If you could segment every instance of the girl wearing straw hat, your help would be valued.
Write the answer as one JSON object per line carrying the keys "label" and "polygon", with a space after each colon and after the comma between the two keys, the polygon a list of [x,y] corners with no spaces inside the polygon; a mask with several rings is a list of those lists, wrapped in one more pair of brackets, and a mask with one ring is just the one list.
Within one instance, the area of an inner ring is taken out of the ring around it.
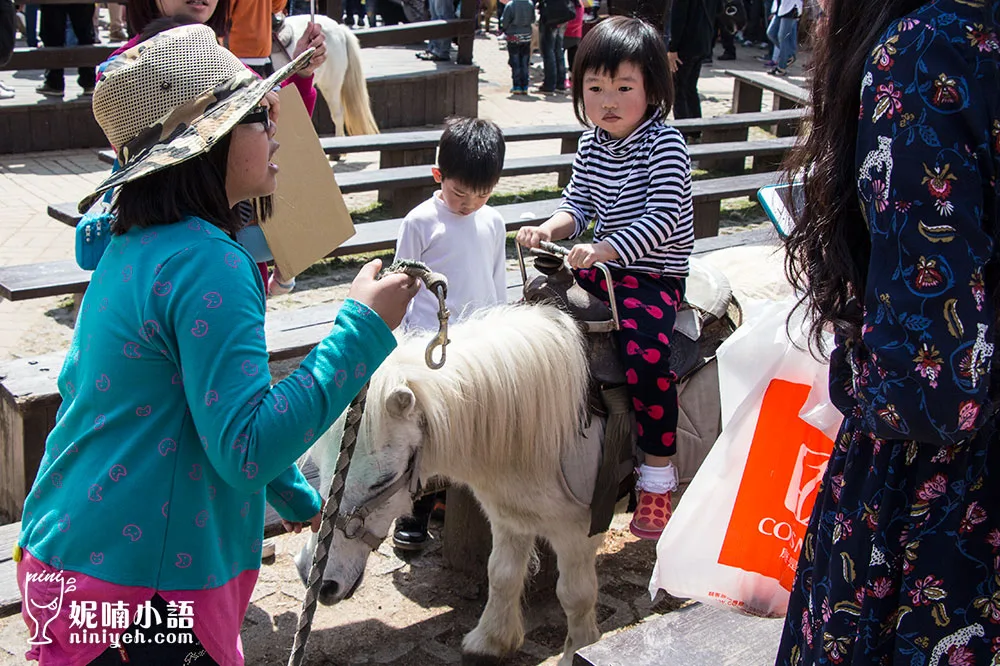
{"label": "girl wearing straw hat", "polygon": [[[25,503],[21,534],[15,551],[25,619],[33,636],[26,657],[48,663],[243,664],[239,631],[259,570],[265,499],[289,522],[315,521],[322,501],[292,464],[335,419],[396,344],[392,332],[419,286],[403,274],[377,280],[378,260],[363,267],[328,335],[287,379],[271,386],[264,332],[263,284],[250,255],[232,238],[241,223],[233,208],[236,202],[268,196],[276,186],[274,127],[278,109],[272,89],[308,63],[311,51],[262,81],[219,45],[210,27],[188,24],[159,33],[110,62],[93,95],[94,113],[123,165],[80,204],[83,210],[110,187],[118,188],[112,239],[84,298],[72,345],[59,377],[62,402],[33,487]],[[142,634],[145,642],[123,638]]]}

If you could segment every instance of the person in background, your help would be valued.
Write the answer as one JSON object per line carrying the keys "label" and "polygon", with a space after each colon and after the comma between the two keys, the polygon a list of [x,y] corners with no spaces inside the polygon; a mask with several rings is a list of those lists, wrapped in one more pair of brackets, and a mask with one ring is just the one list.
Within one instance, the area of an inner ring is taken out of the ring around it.
{"label": "person in background", "polygon": [[543,59],[543,82],[537,91],[541,93],[565,92],[567,84],[564,39],[566,24],[575,14],[570,14],[567,19],[561,17],[563,6],[573,0],[539,0],[539,34],[540,48]]}
{"label": "person in background", "polygon": [[564,42],[567,66],[567,72],[571,73],[573,69],[574,58],[582,36],[585,9],[582,2],[576,2],[576,14],[575,18],[567,23],[565,31]]}
{"label": "person in background", "polygon": [[512,86],[510,92],[515,95],[526,95],[528,91],[530,64],[532,27],[535,17],[534,5],[532,0],[510,0],[504,7],[500,20],[500,31],[504,34],[508,53],[508,62],[511,69],[512,79]]}
{"label": "person in background", "polygon": [[[678,119],[702,117],[698,86],[702,60],[710,56],[715,29],[715,18],[721,9],[722,0],[674,0],[671,12],[671,27],[668,51],[669,65],[674,81],[674,117]],[[699,136],[693,132],[688,138],[693,139]]]}
{"label": "person in background", "polygon": [[772,16],[767,31],[767,35],[772,47],[771,59],[765,62],[765,66],[769,68],[769,73],[776,76],[786,76],[788,67],[795,61],[797,51],[798,35],[798,24],[803,8],[803,0],[773,0],[771,10]]}
{"label": "person in background", "polygon": [[[435,62],[449,62],[452,41],[450,37],[429,40],[425,51],[417,53],[416,57],[423,60]],[[429,0],[430,20],[447,20],[456,18],[456,3],[452,0]]]}
{"label": "person in background", "polygon": [[0,66],[6,65],[10,58],[13,52],[16,33],[16,23],[17,16],[15,8],[11,0],[0,0]]}
{"label": "person in background", "polygon": [[125,15],[126,9],[125,4],[114,2],[109,2],[107,6],[109,14],[109,39],[113,42],[125,42],[129,39],[125,23]]}
{"label": "person in background", "polygon": [[[96,38],[93,22],[96,6],[92,3],[76,3],[72,4],[46,4],[41,6],[41,26],[40,35],[45,47],[50,48],[63,47],[66,43],[66,25],[69,20],[78,45],[87,46],[95,44]],[[65,91],[64,70],[60,68],[46,70],[43,85],[36,87],[36,92],[50,98],[63,98]],[[77,82],[84,96],[92,96],[96,80],[96,69],[92,66],[83,66],[78,68]]]}
{"label": "person in background", "polygon": [[[814,45],[809,131],[790,164],[789,177],[804,178],[805,200],[786,243],[788,278],[801,296],[816,353],[830,354],[829,397],[844,416],[804,537],[776,661],[777,666],[919,664],[978,666],[996,665],[1000,642],[1000,451],[997,330],[1000,295],[1000,0],[828,0]],[[819,342],[828,329],[835,333],[832,352]]]}

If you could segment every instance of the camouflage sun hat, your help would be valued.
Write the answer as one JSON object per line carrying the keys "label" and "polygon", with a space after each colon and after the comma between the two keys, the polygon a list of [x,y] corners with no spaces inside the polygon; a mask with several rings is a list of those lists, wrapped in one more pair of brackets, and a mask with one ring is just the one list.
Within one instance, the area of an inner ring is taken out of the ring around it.
{"label": "camouflage sun hat", "polygon": [[308,64],[315,49],[310,49],[266,79],[259,79],[233,54],[218,44],[215,33],[205,25],[184,25],[160,33],[124,52],[108,63],[93,95],[93,115],[117,153],[120,167],[79,204],[81,214],[105,191],[180,163],[206,152],[256,106],[268,92]]}

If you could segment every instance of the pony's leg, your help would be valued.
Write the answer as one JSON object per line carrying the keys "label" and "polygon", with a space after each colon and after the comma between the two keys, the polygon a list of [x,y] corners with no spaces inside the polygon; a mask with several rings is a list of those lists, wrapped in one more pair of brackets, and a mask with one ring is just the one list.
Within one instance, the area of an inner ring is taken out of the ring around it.
{"label": "pony's leg", "polygon": [[558,598],[567,617],[568,629],[564,650],[559,666],[570,666],[577,650],[596,641],[600,636],[596,620],[596,606],[598,595],[598,582],[596,572],[596,553],[603,540],[603,534],[588,538],[585,531],[561,530],[557,533],[546,535],[557,556],[559,575],[556,590]]}
{"label": "pony's leg", "polygon": [[494,521],[492,525],[493,545],[488,564],[489,588],[488,601],[477,625],[463,640],[463,653],[498,658],[519,648],[523,642],[524,634],[521,600],[527,570],[534,546],[534,536],[512,532],[501,527]]}

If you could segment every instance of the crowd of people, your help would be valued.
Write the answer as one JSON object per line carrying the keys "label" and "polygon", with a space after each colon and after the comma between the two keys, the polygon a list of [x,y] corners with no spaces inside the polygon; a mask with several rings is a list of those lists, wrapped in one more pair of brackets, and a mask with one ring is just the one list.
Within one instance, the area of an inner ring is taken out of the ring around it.
{"label": "crowd of people", "polygon": [[[244,14],[226,3],[136,0],[128,13],[135,35],[93,74],[93,114],[120,158],[113,172],[80,204],[83,210],[112,190],[113,231],[82,305],[59,385],[62,402],[24,512],[14,556],[29,629],[44,621],[49,642],[33,643],[27,657],[60,664],[242,664],[240,629],[258,573],[265,501],[273,505],[290,529],[317,528],[322,500],[293,463],[343,410],[397,343],[392,330],[436,328],[435,303],[412,278],[393,272],[377,280],[378,259],[361,268],[329,334],[289,377],[272,385],[263,330],[266,296],[293,286],[239,241],[247,228],[266,223],[277,181],[278,86],[295,84],[307,97],[311,73],[325,58],[322,36],[309,29],[296,47],[292,63],[275,72],[251,36],[233,34],[230,19]],[[809,523],[778,654],[778,665],[946,663],[957,666],[995,663],[1000,640],[1000,487],[990,483],[998,462],[995,341],[1000,253],[1000,0],[826,0],[815,38],[810,129],[790,163],[788,177],[804,180],[805,204],[786,243],[789,276],[812,320],[817,345],[831,328],[830,395],[845,417]],[[677,0],[659,24],[620,15],[601,20],[579,40],[568,84],[555,63],[544,83],[570,88],[575,115],[585,127],[561,205],[545,223],[520,229],[516,241],[527,247],[594,233],[571,247],[567,258],[579,286],[606,302],[608,292],[593,264],[609,265],[622,319],[617,344],[636,418],[638,505],[629,527],[640,539],[657,539],[668,523],[678,479],[670,458],[676,452],[677,388],[669,366],[674,319],[684,293],[694,239],[691,167],[685,138],[667,119],[690,101],[688,70],[709,52],[716,24],[694,34],[690,9],[708,9],[708,0]],[[404,218],[396,256],[425,262],[451,279],[447,305],[456,318],[506,300],[504,223],[487,202],[501,174],[505,150],[501,130],[488,120],[452,119],[442,135],[433,177],[442,187]],[[194,606],[191,622],[171,629],[191,640],[71,646],[72,619],[58,608],[104,601],[170,614]],[[499,20],[511,47],[530,40],[531,0],[510,0]],[[775,0],[770,23],[776,69],[788,67],[789,8],[795,0]],[[544,3],[538,13],[553,54],[565,46],[567,17]],[[523,86],[523,48],[510,55],[515,89]],[[74,575],[73,589],[50,584],[65,572]]]}

